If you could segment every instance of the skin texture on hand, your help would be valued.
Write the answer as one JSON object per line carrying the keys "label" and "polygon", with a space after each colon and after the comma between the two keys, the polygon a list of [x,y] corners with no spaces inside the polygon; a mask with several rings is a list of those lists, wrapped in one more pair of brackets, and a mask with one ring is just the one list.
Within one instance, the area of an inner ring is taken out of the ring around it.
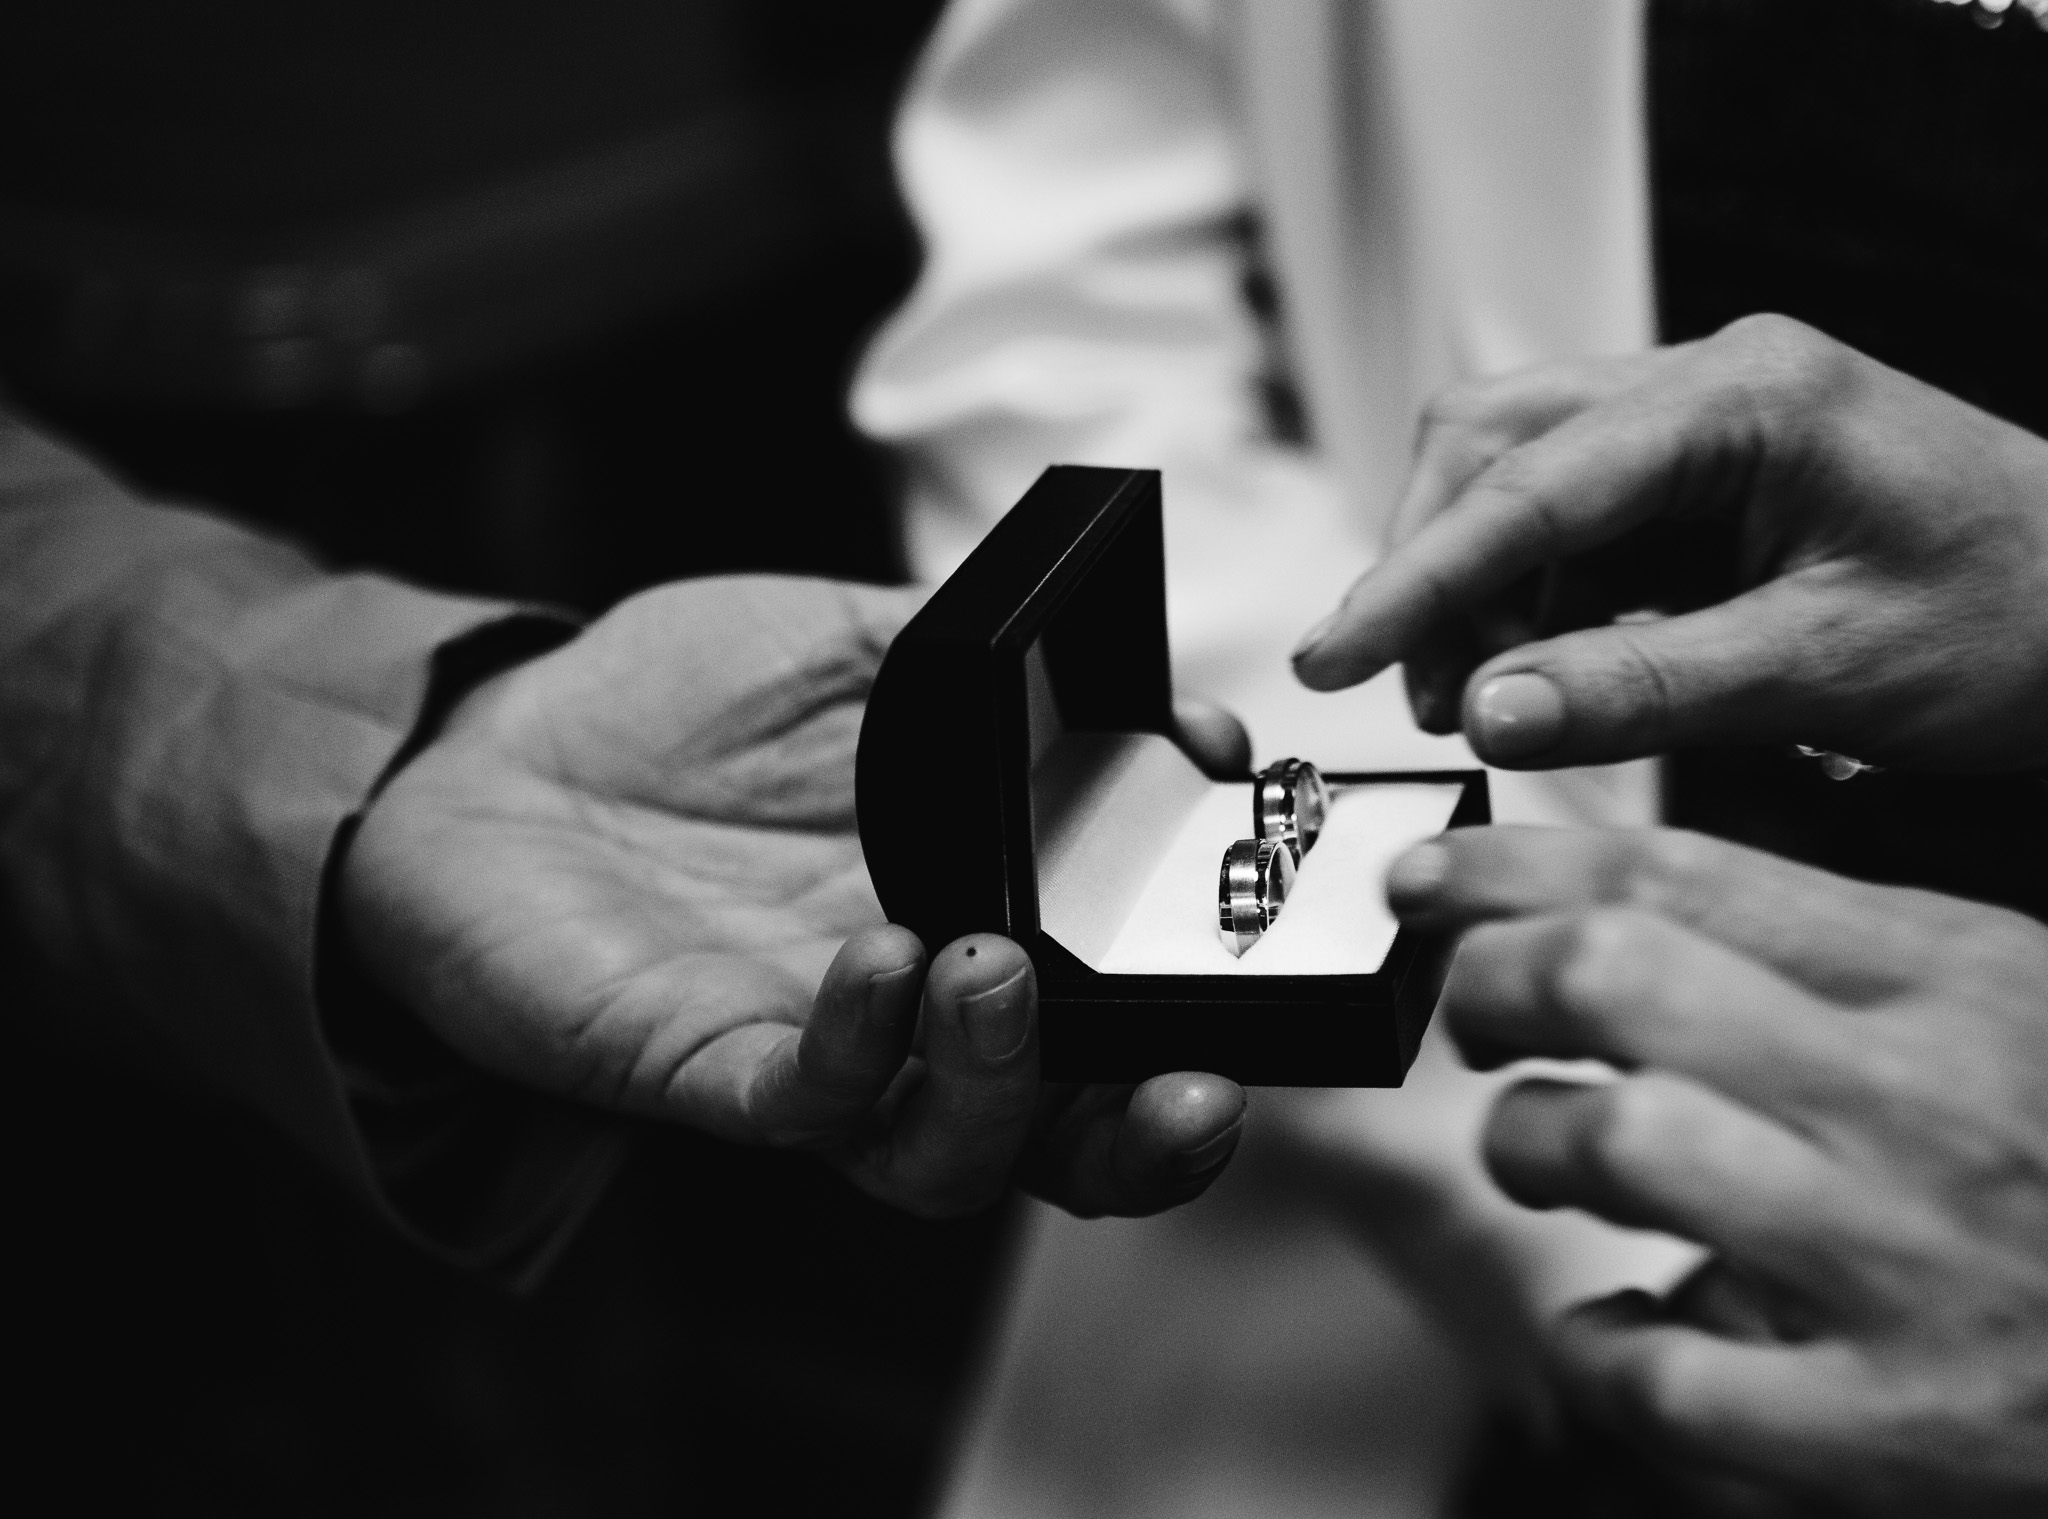
{"label": "skin texture on hand", "polygon": [[1531,1055],[1605,1060],[1622,1074],[1610,1084],[1523,1080],[1498,1100],[1483,1141],[1489,1170],[1512,1197],[1537,1208],[1568,1206],[1702,1242],[1716,1259],[1665,1302],[1632,1293],[1580,1307],[1554,1328],[1547,1356],[1565,1394],[1593,1420],[1681,1465],[1874,1515],[2048,1513],[2048,929],[2015,914],[1922,892],[1859,884],[1738,847],[1671,830],[1593,831],[1495,828],[1459,831],[1404,855],[1389,874],[1389,898],[1406,923],[1464,932],[1441,1007],[1468,1058],[1484,1067]]}
{"label": "skin texture on hand", "polygon": [[[1483,759],[1513,768],[1608,762],[1698,743],[1802,742],[1890,765],[1941,771],[2022,770],[2048,759],[2048,443],[1783,318],[1756,317],[1700,342],[1633,357],[1550,366],[1449,391],[1428,410],[1390,551],[1295,654],[1298,676],[1318,690],[1350,686],[1401,660],[1418,722],[1433,732],[1461,728]],[[1714,557],[1727,560],[1727,583],[1701,593]]]}
{"label": "skin texture on hand", "polygon": [[370,973],[456,1051],[493,1073],[620,1112],[680,1122],[738,1141],[813,1149],[875,1197],[927,1216],[985,1207],[1016,1178],[1075,1212],[1143,1214],[1192,1198],[1221,1170],[1239,1136],[1244,1094],[1233,1083],[1199,1073],[1160,1077],[1133,1088],[1043,1087],[1038,1078],[1036,986],[1023,950],[996,935],[971,936],[928,956],[913,934],[882,922],[854,831],[854,756],[864,700],[887,644],[918,603],[914,593],[820,581],[749,577],[675,583],[628,600],[564,647],[480,685],[369,808],[342,869],[340,906],[353,947]]}

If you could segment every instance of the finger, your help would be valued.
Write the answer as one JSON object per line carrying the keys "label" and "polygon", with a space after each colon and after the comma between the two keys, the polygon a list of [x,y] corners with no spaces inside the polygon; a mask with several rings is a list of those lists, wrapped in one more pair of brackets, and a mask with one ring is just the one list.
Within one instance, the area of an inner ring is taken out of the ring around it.
{"label": "finger", "polygon": [[1619,623],[1522,645],[1489,661],[1473,673],[1463,701],[1463,730],[1482,760],[1508,768],[1608,763],[1701,743],[1844,742],[1835,692],[1870,685],[1848,677],[1882,655],[1882,639],[1859,635],[1860,609],[1873,592],[1817,587],[1812,576],[1793,574],[1702,610],[1675,617]]}
{"label": "finger", "polygon": [[1405,543],[1437,516],[1505,451],[1540,433],[1577,407],[1568,404],[1554,415],[1522,413],[1514,407],[1512,390],[1527,382],[1524,374],[1501,380],[1457,387],[1438,395],[1425,407],[1418,429],[1414,459],[1391,521],[1387,541],[1391,546]]}
{"label": "finger", "polygon": [[1700,1242],[1814,1305],[1816,1316],[1842,1321],[1870,1308],[1875,1298],[1865,1287],[1873,1261],[1902,1254],[1908,1221],[1896,1198],[1875,1196],[1850,1171],[1797,1134],[1694,1082],[1659,1071],[1597,1084],[1534,1080],[1517,1083],[1496,1100],[1483,1132],[1482,1151],[1489,1171],[1509,1197],[1535,1208],[1575,1207],[1625,1227],[1659,1230]]}
{"label": "finger", "polygon": [[1021,1179],[1025,1189],[1079,1216],[1147,1216],[1199,1196],[1223,1171],[1241,1139],[1246,1094],[1236,1083],[1205,1073],[1179,1073],[1152,1078],[1134,1090],[1111,1087],[1079,1087],[1048,1095]]}
{"label": "finger", "polygon": [[825,1144],[843,1139],[867,1125],[876,1104],[905,1062],[916,1025],[924,968],[923,946],[907,929],[886,925],[859,933],[845,943],[827,970],[806,1027],[780,1034],[745,1087],[744,1120],[761,1142],[785,1146]]}
{"label": "finger", "polygon": [[1472,671],[1492,657],[1533,639],[1545,589],[1556,578],[1547,575],[1527,577],[1502,593],[1473,606],[1467,613],[1425,632],[1403,658],[1403,672],[1414,716],[1424,731],[1447,733],[1458,731],[1463,724],[1463,695]]}
{"label": "finger", "polygon": [[924,1078],[896,1111],[891,1128],[856,1160],[857,1178],[911,1211],[929,1217],[973,1212],[1001,1197],[1030,1130],[1039,1089],[1036,985],[1031,963],[1017,944],[995,935],[977,934],[953,942],[934,959],[924,987],[923,1029]]}
{"label": "finger", "polygon": [[1462,723],[1462,695],[1472,672],[1489,655],[1468,621],[1461,619],[1426,633],[1408,652],[1403,661],[1403,679],[1412,715],[1422,731],[1440,734],[1457,733]]}
{"label": "finger", "polygon": [[1887,1475],[1873,1466],[1872,1453],[1886,1450],[1897,1431],[1888,1426],[1906,1407],[1878,1384],[1868,1362],[1847,1343],[1827,1340],[1794,1346],[1737,1342],[1667,1320],[1649,1295],[1633,1291],[1581,1306],[1564,1316],[1551,1337],[1550,1364],[1569,1403],[1600,1427],[1680,1463],[1720,1468],[1773,1482],[1790,1482],[1840,1500]]}
{"label": "finger", "polygon": [[1439,393],[1425,406],[1418,429],[1414,463],[1393,517],[1388,542],[1401,544],[1437,515],[1480,474],[1510,448],[1546,432],[1591,405],[1632,385],[1666,361],[1666,353],[1552,363],[1457,384]]}
{"label": "finger", "polygon": [[1472,1064],[1486,1069],[1523,1056],[1599,1059],[1624,1069],[1655,1065],[1734,1092],[1772,1114],[1855,1083],[1866,1072],[1868,1053],[1851,1015],[1824,1003],[1754,961],[1664,919],[1622,907],[1485,924],[1467,934],[1457,950],[1440,1006],[1449,1028]]}
{"label": "finger", "polygon": [[[1546,432],[1600,400],[1620,392],[1670,361],[1675,349],[1647,355],[1556,363],[1452,386],[1431,399],[1418,426],[1415,456],[1387,535],[1390,547],[1404,544],[1449,507],[1463,491],[1510,449]],[[1403,656],[1410,667],[1409,691],[1418,723],[1430,732],[1449,732],[1456,719],[1457,691],[1442,692],[1449,667],[1461,657],[1450,652],[1428,661],[1432,677],[1418,679],[1413,668],[1418,655],[1433,639],[1449,639],[1463,619],[1450,619],[1431,634],[1420,635]],[[1458,671],[1457,686],[1482,657],[1476,654]],[[1304,647],[1318,638],[1334,617],[1304,640]]]}
{"label": "finger", "polygon": [[1362,681],[1401,658],[1423,633],[1548,562],[1611,540],[1656,515],[1694,506],[1677,491],[1684,482],[1741,480],[1743,471],[1732,468],[1754,444],[1742,408],[1697,395],[1697,385],[1665,395],[1666,387],[1650,386],[1583,413],[1500,456],[1445,509],[1360,579],[1332,619],[1295,653],[1295,673],[1312,689],[1335,689]]}
{"label": "finger", "polygon": [[1249,733],[1239,719],[1222,707],[1196,698],[1176,697],[1173,706],[1174,717],[1183,746],[1206,772],[1219,776],[1241,776],[1252,768],[1252,747]]}
{"label": "finger", "polygon": [[1983,909],[1920,892],[1856,882],[1769,854],[1683,830],[1490,827],[1457,830],[1403,853],[1389,870],[1387,900],[1403,921],[1427,929],[1460,929],[1480,921],[1617,906],[1641,909],[1687,927],[1838,1003],[1865,1004],[1919,983],[1939,945]]}

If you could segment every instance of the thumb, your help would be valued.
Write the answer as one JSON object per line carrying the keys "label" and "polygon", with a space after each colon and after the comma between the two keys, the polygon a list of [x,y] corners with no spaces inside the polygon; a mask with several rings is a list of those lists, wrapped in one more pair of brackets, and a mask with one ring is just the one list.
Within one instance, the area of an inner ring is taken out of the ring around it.
{"label": "thumb", "polygon": [[1818,657],[1827,634],[1812,594],[1778,580],[1729,601],[1682,616],[1580,631],[1518,647],[1480,666],[1465,686],[1462,731],[1482,761],[1505,768],[1543,768],[1616,762],[1703,743],[1826,742],[1836,683],[1830,673],[1841,661]]}
{"label": "thumb", "polygon": [[1175,697],[1173,704],[1173,718],[1184,746],[1210,774],[1221,776],[1241,775],[1251,769],[1253,751],[1249,733],[1241,721],[1228,710],[1199,698]]}

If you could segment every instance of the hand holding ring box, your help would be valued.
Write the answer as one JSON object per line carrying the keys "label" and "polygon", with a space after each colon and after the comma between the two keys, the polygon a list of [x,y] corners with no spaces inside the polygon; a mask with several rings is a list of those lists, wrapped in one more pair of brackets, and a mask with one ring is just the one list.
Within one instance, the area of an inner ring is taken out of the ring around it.
{"label": "hand holding ring box", "polygon": [[1218,861],[1256,818],[1254,776],[1207,776],[1174,739],[1159,474],[1154,471],[1057,466],[1048,470],[898,636],[876,677],[862,728],[857,765],[857,810],[863,853],[884,910],[934,949],[975,930],[1007,934],[1030,953],[1040,986],[1042,1072],[1050,1081],[1133,1082],[1175,1070],[1209,1070],[1251,1085],[1398,1085],[1414,1055],[1440,987],[1449,943],[1396,925],[1381,896],[1385,865],[1410,843],[1489,816],[1482,770],[1325,775],[1322,827],[1285,892],[1285,913],[1236,953],[1218,935]]}

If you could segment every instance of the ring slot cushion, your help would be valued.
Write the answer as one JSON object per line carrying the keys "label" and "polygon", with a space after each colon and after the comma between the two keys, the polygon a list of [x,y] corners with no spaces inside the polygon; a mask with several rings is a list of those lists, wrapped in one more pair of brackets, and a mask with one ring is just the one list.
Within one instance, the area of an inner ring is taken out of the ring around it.
{"label": "ring slot cushion", "polygon": [[[1156,471],[1053,466],[903,629],[887,653],[869,698],[857,753],[857,818],[868,870],[887,917],[917,933],[931,952],[972,931],[1006,934],[1027,949],[1039,980],[1042,1074],[1052,1081],[1129,1082],[1176,1070],[1207,1070],[1253,1085],[1398,1086],[1415,1053],[1441,985],[1448,943],[1402,927],[1381,950],[1320,927],[1341,920],[1303,908],[1291,951],[1282,935],[1288,914],[1235,964],[1216,935],[1213,899],[1202,921],[1208,937],[1183,949],[1145,935],[1152,896],[1181,890],[1178,861],[1209,845],[1202,828],[1251,833],[1250,776],[1202,776],[1179,747],[1172,716],[1160,475]],[[1431,805],[1454,827],[1488,820],[1483,770],[1326,775],[1334,805],[1355,791],[1353,834]],[[1218,822],[1231,804],[1212,792],[1242,787],[1244,818]],[[1212,900],[1220,852],[1195,873]],[[1327,839],[1305,859],[1295,911]],[[1343,883],[1377,905],[1378,878]],[[1367,835],[1354,840],[1354,859],[1382,858]],[[1299,973],[1280,967],[1348,963],[1365,968]]]}

